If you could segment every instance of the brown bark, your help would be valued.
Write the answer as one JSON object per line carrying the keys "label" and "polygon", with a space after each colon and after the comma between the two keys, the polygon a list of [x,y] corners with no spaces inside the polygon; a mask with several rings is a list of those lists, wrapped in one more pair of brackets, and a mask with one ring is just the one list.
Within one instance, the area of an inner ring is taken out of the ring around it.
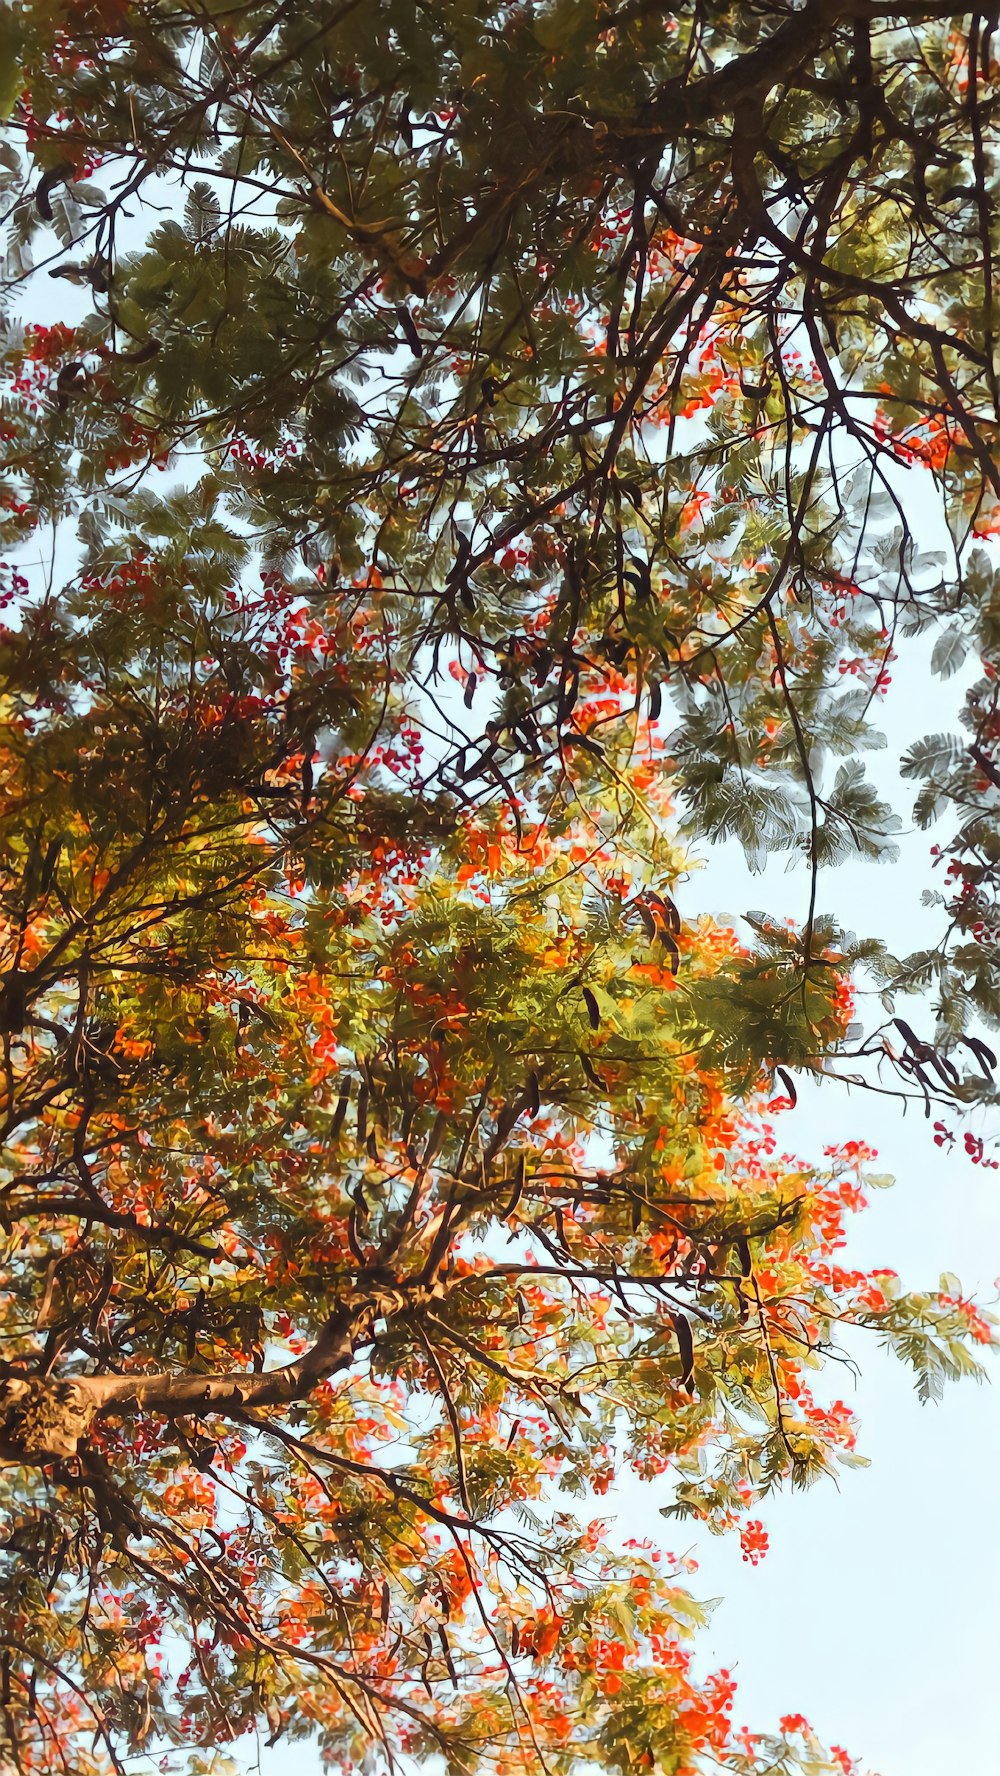
{"label": "brown bark", "polygon": [[322,1379],[350,1364],[356,1348],[369,1338],[374,1320],[385,1306],[369,1299],[360,1307],[338,1309],[312,1347],[293,1362],[266,1373],[237,1371],[214,1375],[162,1372],[117,1376],[83,1376],[70,1379],[10,1374],[0,1382],[0,1460],[31,1465],[74,1457],[96,1417],[132,1406],[170,1418],[196,1413],[241,1414],[245,1411],[282,1406],[306,1397]]}

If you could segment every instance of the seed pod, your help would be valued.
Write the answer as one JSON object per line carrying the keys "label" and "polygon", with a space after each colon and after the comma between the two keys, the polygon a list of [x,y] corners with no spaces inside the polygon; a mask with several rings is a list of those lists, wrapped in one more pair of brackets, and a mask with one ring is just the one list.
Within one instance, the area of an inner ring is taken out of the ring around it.
{"label": "seed pod", "polygon": [[349,1249],[357,1264],[361,1265],[365,1264],[365,1257],[357,1237],[358,1211],[356,1205],[351,1211],[348,1218],[346,1230]]}
{"label": "seed pod", "polygon": [[53,221],[53,213],[50,199],[52,191],[59,185],[64,183],[76,170],[72,162],[63,162],[44,173],[35,191],[35,202],[39,215],[47,222]]}
{"label": "seed pod", "polygon": [[414,355],[418,358],[423,358],[423,346],[411,313],[405,305],[401,304],[397,308],[397,317],[404,336]]}
{"label": "seed pod", "polygon": [[641,901],[637,901],[635,905],[647,936],[651,942],[655,939],[657,932],[657,926],[650,909]]}
{"label": "seed pod", "polygon": [[443,1625],[438,1626],[438,1635],[448,1672],[454,1687],[458,1687],[458,1679],[446,1633]]}
{"label": "seed pod", "polygon": [[115,354],[119,362],[134,364],[141,364],[150,360],[158,354],[162,348],[160,340],[151,338],[134,350]]}
{"label": "seed pod", "polygon": [[794,1083],[790,1075],[785,1068],[779,1065],[775,1070],[785,1088],[787,1096],[789,1097],[793,1106],[797,1105],[798,1100],[797,1093]]}
{"label": "seed pod", "polygon": [[992,1071],[997,1065],[997,1056],[989,1046],[978,1037],[962,1037],[963,1041],[972,1051],[979,1063],[984,1075],[989,1080],[992,1076]]}
{"label": "seed pod", "polygon": [[82,391],[87,379],[85,367],[82,361],[71,361],[61,367],[56,378],[56,402],[60,410],[64,410],[72,394]]}
{"label": "seed pod", "polygon": [[578,1051],[582,1067],[588,1079],[594,1086],[603,1091],[607,1089],[605,1081],[593,1065],[586,1053],[582,1051]]}
{"label": "seed pod", "polygon": [[348,1077],[342,1084],[330,1127],[330,1137],[333,1141],[338,1137],[344,1123],[352,1089],[352,1082]]}
{"label": "seed pod", "polygon": [[501,1219],[506,1220],[513,1214],[520,1200],[523,1191],[525,1174],[525,1158],[523,1153],[519,1155],[512,1192],[501,1214]]}
{"label": "seed pod", "polygon": [[680,1384],[689,1394],[693,1394],[694,1352],[693,1336],[689,1322],[683,1314],[673,1313],[671,1317],[678,1344],[681,1360],[681,1371]]}
{"label": "seed pod", "polygon": [[671,974],[676,977],[679,970],[680,958],[680,951],[673,937],[667,930],[661,934],[661,942],[668,955]]}
{"label": "seed pod", "polygon": [[631,571],[625,571],[624,578],[632,584],[635,590],[636,601],[642,603],[647,602],[652,595],[651,573],[648,563],[635,557],[631,557]]}
{"label": "seed pod", "polygon": [[46,851],[42,866],[39,885],[41,893],[47,893],[52,884],[61,846],[61,839],[56,836],[50,843]]}

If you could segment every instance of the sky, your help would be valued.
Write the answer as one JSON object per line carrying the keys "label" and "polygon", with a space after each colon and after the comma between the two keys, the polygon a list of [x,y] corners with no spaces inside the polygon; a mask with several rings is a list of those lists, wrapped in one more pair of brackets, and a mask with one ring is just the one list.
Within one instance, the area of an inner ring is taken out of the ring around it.
{"label": "sky", "polygon": [[[849,1347],[861,1374],[844,1369],[836,1385],[860,1417],[859,1451],[872,1465],[767,1502],[756,1512],[769,1532],[770,1552],[756,1568],[743,1563],[735,1538],[701,1536],[680,1544],[677,1529],[660,1520],[655,1486],[632,1482],[618,1495],[633,1534],[669,1535],[677,1551],[692,1545],[701,1565],[690,1584],[700,1597],[720,1597],[704,1642],[709,1666],[729,1665],[738,1679],[737,1722],[764,1731],[786,1712],[805,1714],[824,1742],[840,1744],[878,1776],[982,1776],[1000,1769],[1000,1687],[996,1680],[995,1648],[1000,1622],[1000,1539],[993,1529],[1000,1465],[1000,1364],[992,1381],[958,1383],[939,1404],[920,1404],[908,1369],[860,1334]],[[966,1291],[992,1303],[1000,1289],[1000,1174],[971,1165],[961,1147],[938,1149],[922,1109],[829,1082],[814,1085],[798,1080],[799,1102],[777,1125],[781,1144],[816,1162],[826,1145],[857,1138],[878,1150],[877,1167],[897,1180],[891,1190],[877,1191],[851,1228],[847,1261],[860,1267],[891,1266],[913,1287],[934,1287],[942,1271],[956,1272]],[[846,864],[821,880],[819,903],[850,930],[880,936],[899,954],[940,936],[940,910],[921,907],[921,890],[934,885],[929,848],[937,836],[907,827],[913,786],[900,781],[895,763],[912,741],[933,730],[954,728],[965,680],[943,684],[928,672],[929,643],[906,642],[884,711],[887,751],[868,757],[869,771],[905,820],[896,864]],[[776,861],[763,877],[753,875],[730,846],[716,852],[686,890],[699,907],[737,915],[755,906],[803,917],[807,878]]]}
{"label": "sky", "polygon": [[[756,1512],[769,1532],[770,1552],[756,1568],[743,1563],[736,1538],[689,1537],[660,1518],[656,1485],[630,1481],[618,1494],[632,1534],[664,1536],[677,1553],[692,1546],[701,1564],[690,1585],[701,1598],[720,1597],[704,1642],[707,1665],[731,1667],[738,1680],[737,1723],[766,1731],[785,1713],[804,1713],[824,1742],[842,1745],[878,1776],[982,1776],[1000,1769],[1000,1687],[996,1679],[995,1648],[1000,1622],[1000,1540],[993,1528],[1000,1468],[1000,1364],[992,1381],[958,1383],[937,1404],[921,1405],[909,1370],[860,1334],[848,1348],[861,1369],[857,1379],[845,1366],[836,1386],[860,1417],[859,1451],[872,1465],[766,1502]],[[869,1209],[854,1219],[846,1261],[861,1267],[892,1266],[911,1287],[935,1287],[942,1271],[956,1272],[966,1291],[992,1303],[1000,1289],[1000,1174],[971,1165],[962,1148],[938,1149],[922,1109],[829,1082],[817,1085],[798,1079],[799,1103],[777,1125],[781,1145],[817,1162],[825,1145],[858,1138],[878,1151],[876,1170],[894,1175],[893,1189],[873,1192]],[[915,787],[901,782],[895,764],[910,743],[929,731],[954,728],[965,680],[943,684],[929,675],[927,644],[908,642],[884,711],[887,751],[868,757],[869,771],[905,819],[896,864],[847,864],[822,878],[818,904],[855,932],[880,936],[899,954],[940,936],[940,910],[921,907],[921,890],[934,885],[929,848],[937,835],[911,830],[905,820]],[[734,847],[717,850],[681,898],[735,916],[754,906],[803,917],[807,878],[776,860],[763,877],[751,874]]]}
{"label": "sky", "polygon": [[[740,1685],[737,1714],[756,1731],[786,1712],[803,1712],[824,1741],[841,1744],[879,1776],[981,1776],[1000,1767],[1000,1690],[994,1673],[1000,1592],[1000,1541],[993,1528],[1000,1461],[1000,1382],[958,1384],[937,1404],[920,1404],[909,1371],[860,1335],[850,1347],[862,1371],[857,1382],[845,1368],[840,1391],[861,1417],[859,1448],[872,1466],[764,1504],[757,1513],[770,1533],[770,1553],[756,1569],[743,1564],[736,1541],[699,1539],[698,1595],[722,1597],[706,1638],[711,1663],[732,1665]],[[861,1267],[889,1265],[914,1287],[935,1286],[942,1270],[957,1272],[965,1290],[991,1302],[1000,1270],[1000,1174],[971,1165],[964,1154],[934,1147],[932,1128],[919,1110],[830,1083],[814,1087],[800,1084],[799,1105],[779,1125],[781,1141],[814,1160],[828,1143],[860,1138],[878,1150],[878,1170],[894,1174],[894,1189],[877,1192],[850,1232],[849,1260]],[[836,878],[836,910],[847,925],[913,948],[935,915],[920,917],[919,890],[929,879],[929,834],[904,839],[898,864],[843,869]],[[729,891],[726,911],[773,901],[730,855],[713,863],[700,886]],[[664,1531],[650,1487],[635,1485],[624,1501],[630,1515]],[[913,700],[916,735],[937,724],[929,704]]]}

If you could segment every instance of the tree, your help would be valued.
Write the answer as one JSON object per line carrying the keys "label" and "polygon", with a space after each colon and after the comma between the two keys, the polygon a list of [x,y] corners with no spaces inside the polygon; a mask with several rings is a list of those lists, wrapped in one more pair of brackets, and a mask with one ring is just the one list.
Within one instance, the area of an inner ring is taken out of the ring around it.
{"label": "tree", "polygon": [[[653,833],[656,890],[622,844],[597,838],[605,801],[518,833],[512,803],[470,814],[420,800],[419,740],[401,703],[386,734],[392,670],[359,609],[344,632],[324,626],[289,586],[236,591],[219,542],[185,541],[34,603],[4,638],[5,1355],[1,1396],[8,1575],[1,1622],[9,1754],[100,1765],[138,1747],[226,1742],[265,1715],[272,1735],[312,1728],[343,1762],[440,1749],[462,1770],[504,1759],[688,1770],[703,1751],[745,1768],[729,1719],[729,1674],[696,1684],[682,1638],[698,1616],[673,1563],[644,1546],[617,1560],[574,1499],[605,1491],[618,1461],[674,1479],[669,1512],[742,1529],[750,1557],[762,1546],[752,1503],[784,1479],[803,1485],[853,1452],[852,1415],[811,1380],[841,1326],[871,1327],[914,1363],[926,1391],[974,1366],[968,1350],[990,1327],[957,1290],[928,1297],[838,1263],[845,1215],[864,1204],[864,1149],[851,1142],[818,1173],[779,1153],[759,1095],[759,1060],[738,1052],[732,1002],[791,1059],[842,1036],[852,997],[838,958],[790,997],[790,934],[770,931],[767,960],[704,919],[682,922],[671,895],[683,861],[664,829]],[[322,765],[307,771],[315,734],[332,737]],[[785,1743],[763,1741],[762,1758],[786,1760]]]}
{"label": "tree", "polygon": [[[990,13],[845,0],[743,7],[573,4],[515,8],[338,4],[301,18],[292,8],[158,9],[96,4],[22,6],[7,14],[11,75],[7,178],[12,276],[23,277],[40,245],[48,273],[95,300],[76,325],[11,345],[9,367],[29,380],[13,424],[9,535],[84,509],[88,548],[99,558],[122,497],[157,464],[199,463],[205,512],[230,510],[276,570],[297,559],[326,598],[366,578],[404,657],[438,660],[445,642],[493,724],[489,764],[529,795],[542,777],[586,793],[614,717],[603,692],[614,672],[655,711],[666,697],[678,720],[669,748],[691,831],[739,838],[757,862],[777,847],[805,854],[813,873],[845,853],[892,856],[893,817],[862,769],[895,648],[910,633],[940,629],[935,665],[947,675],[977,646],[991,657],[994,564],[970,570],[969,539],[997,531],[992,269],[994,42]],[[444,794],[493,795],[492,768],[474,774],[464,742],[483,732],[483,715],[457,732],[449,707],[429,778]],[[951,1006],[952,977],[937,955],[926,964],[949,1000],[927,1042],[952,1057],[965,1013]],[[945,551],[910,530],[905,468],[940,516]],[[880,986],[906,989],[914,973],[885,958]],[[981,1068],[959,1052],[960,1095],[975,1091]],[[810,969],[815,884],[803,928],[803,967]],[[911,1042],[898,1057],[911,1085],[921,1061]],[[881,1028],[860,1049],[885,1051]],[[89,176],[107,168],[110,197]]]}
{"label": "tree", "polygon": [[[903,960],[845,934],[817,903],[819,871],[852,851],[886,856],[895,819],[860,767],[896,638],[938,624],[937,670],[993,648],[991,534],[994,517],[990,136],[995,68],[986,16],[851,0],[756,6],[345,4],[194,9],[77,0],[10,9],[5,161],[13,301],[5,339],[3,724],[4,1348],[0,1392],[9,1582],[0,1608],[0,1683],[7,1754],[20,1764],[105,1768],[132,1750],[218,1746],[265,1719],[271,1738],[309,1730],[343,1765],[443,1752],[452,1767],[662,1769],[831,1767],[795,1716],[774,1740],[734,1734],[729,1673],[698,1679],[685,1639],[699,1618],[675,1561],[644,1545],[616,1555],[589,1514],[620,1463],[672,1476],[668,1507],[764,1545],[754,1501],[853,1458],[851,1414],[815,1377],[844,1325],[889,1339],[929,1393],[973,1364],[991,1324],[950,1282],[926,1295],[838,1262],[846,1213],[864,1205],[866,1151],[850,1142],[818,1169],[778,1152],[770,1116],[795,1099],[794,1071],[831,1072],[876,1053],[931,1107],[992,1096],[994,1057],[970,1020],[995,1021],[992,691],[971,692],[972,743],[936,736],[907,755],[924,818],[959,809],[953,873],[970,885],[938,952]],[[812,886],[804,921],[757,915],[748,945],[691,907],[684,849],[694,835],[803,854]],[[931,559],[905,522],[904,468],[940,498],[954,557]],[[933,985],[937,995],[929,1037],[900,1016],[901,994]],[[854,974],[868,968],[884,998],[883,1022],[856,1020]],[[31,318],[40,270],[57,280],[67,320]],[[59,568],[36,565],[47,530]]]}

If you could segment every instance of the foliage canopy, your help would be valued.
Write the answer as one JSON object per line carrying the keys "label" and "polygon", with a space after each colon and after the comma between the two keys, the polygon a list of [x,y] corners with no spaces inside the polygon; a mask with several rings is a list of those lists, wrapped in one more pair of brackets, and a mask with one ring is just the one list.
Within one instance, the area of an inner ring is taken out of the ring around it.
{"label": "foliage canopy", "polygon": [[[591,1512],[622,1463],[662,1482],[665,1514],[742,1530],[748,1559],[763,1547],[755,1501],[855,1458],[852,1416],[821,1374],[843,1326],[888,1340],[932,1395],[992,1332],[952,1279],[925,1295],[841,1262],[845,1217],[865,1203],[865,1149],[851,1141],[812,1167],[779,1149],[771,1118],[795,1099],[794,1072],[881,1076],[933,1108],[993,1100],[995,1057],[980,1031],[1000,1023],[997,640],[996,103],[992,14],[865,0],[658,5],[651,0],[374,0],[188,5],[154,0],[19,0],[1,13],[8,307],[3,334],[0,788],[3,1084],[0,1699],[4,1754],[23,1768],[103,1770],[135,1751],[207,1753],[265,1721],[271,1739],[310,1732],[344,1768],[443,1754],[450,1770],[830,1770],[798,1716],[775,1739],[734,1732],[730,1674],[700,1675],[686,1641],[700,1617],[677,1561],[646,1544],[615,1548]],[[932,671],[968,680],[963,732],[920,739],[901,762],[921,824],[950,820],[940,946],[901,958],[822,911],[831,865],[891,857],[900,820],[865,769],[897,650],[933,631]],[[811,886],[804,920],[755,914],[744,940],[697,909],[686,846],[720,838],[803,859]]]}

